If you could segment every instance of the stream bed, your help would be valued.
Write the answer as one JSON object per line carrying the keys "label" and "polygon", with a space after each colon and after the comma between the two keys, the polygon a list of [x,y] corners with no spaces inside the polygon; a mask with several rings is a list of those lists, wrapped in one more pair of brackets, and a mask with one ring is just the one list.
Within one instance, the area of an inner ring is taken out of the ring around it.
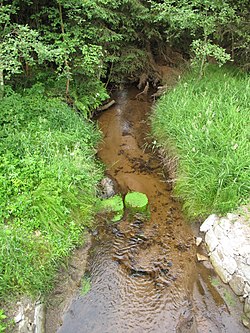
{"label": "stream bed", "polygon": [[147,101],[139,101],[134,98],[138,92],[134,87],[118,93],[115,97],[117,104],[101,114],[97,120],[105,138],[99,148],[99,157],[106,166],[108,175],[116,181],[120,192],[124,195],[130,191],[144,192],[148,196],[150,207],[150,220],[140,216],[126,217],[116,224],[109,224],[103,218],[94,234],[88,257],[88,271],[90,275],[91,289],[85,296],[77,293],[63,317],[63,322],[57,333],[170,333],[219,332],[238,333],[247,332],[240,320],[241,305],[233,299],[229,302],[225,302],[219,291],[220,287],[212,283],[217,277],[208,262],[197,263],[194,231],[181,213],[181,206],[172,196],[171,187],[163,178],[161,161],[151,152],[145,139],[149,130],[147,119],[151,106]]}

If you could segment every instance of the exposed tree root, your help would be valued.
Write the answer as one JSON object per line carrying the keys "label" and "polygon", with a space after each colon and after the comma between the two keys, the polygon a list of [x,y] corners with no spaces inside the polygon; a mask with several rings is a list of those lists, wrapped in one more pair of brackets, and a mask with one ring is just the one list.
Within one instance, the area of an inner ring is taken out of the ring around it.
{"label": "exposed tree root", "polygon": [[141,101],[146,100],[147,100],[147,98],[149,87],[149,83],[148,80],[145,86],[143,91],[137,94],[135,98]]}

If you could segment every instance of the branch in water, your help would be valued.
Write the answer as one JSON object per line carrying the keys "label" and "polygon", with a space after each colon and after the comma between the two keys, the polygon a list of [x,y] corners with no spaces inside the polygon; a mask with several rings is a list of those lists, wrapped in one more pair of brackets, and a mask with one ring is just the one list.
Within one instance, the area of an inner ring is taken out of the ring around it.
{"label": "branch in water", "polygon": [[111,100],[111,101],[103,105],[98,108],[97,107],[97,111],[102,111],[106,110],[116,103],[115,100]]}

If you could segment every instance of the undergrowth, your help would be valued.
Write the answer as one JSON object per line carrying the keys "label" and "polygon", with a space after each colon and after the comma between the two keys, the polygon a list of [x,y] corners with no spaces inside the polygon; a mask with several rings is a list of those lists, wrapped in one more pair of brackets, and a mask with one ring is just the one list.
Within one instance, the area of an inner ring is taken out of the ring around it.
{"label": "undergrowth", "polygon": [[2,309],[0,309],[0,333],[5,332],[5,331],[7,327],[5,323],[5,319],[7,318]]}
{"label": "undergrowth", "polygon": [[63,102],[55,98],[45,98],[43,85],[36,85],[22,94],[12,92],[6,95],[0,103],[0,152],[1,156],[0,165],[0,239],[1,243],[0,260],[0,300],[18,293],[36,294],[45,292],[50,289],[57,266],[61,259],[68,255],[71,249],[82,242],[85,228],[90,226],[95,200],[95,186],[102,174],[101,167],[94,162],[95,146],[100,138],[100,134],[91,123],[84,120]]}
{"label": "undergrowth", "polygon": [[220,68],[210,65],[207,69],[205,76],[200,81],[195,73],[188,73],[173,90],[163,96],[157,104],[152,117],[152,130],[159,143],[175,152],[179,159],[175,188],[175,194],[183,199],[184,209],[190,217],[203,217],[212,212],[223,214],[233,210],[249,200],[250,178],[250,144],[249,140],[250,126],[250,80],[247,75],[229,68]]}

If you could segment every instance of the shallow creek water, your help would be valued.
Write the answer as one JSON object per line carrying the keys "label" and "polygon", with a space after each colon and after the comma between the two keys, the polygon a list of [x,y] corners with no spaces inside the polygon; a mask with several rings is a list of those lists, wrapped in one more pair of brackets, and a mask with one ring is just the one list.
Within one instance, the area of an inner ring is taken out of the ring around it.
{"label": "shallow creek water", "polygon": [[98,228],[89,253],[88,268],[91,279],[91,290],[85,295],[77,296],[64,316],[62,325],[57,333],[142,333],[146,332],[165,333],[175,332],[179,333],[210,332],[214,333],[221,332],[237,333],[246,332],[239,319],[224,302],[216,288],[212,286],[210,277],[214,275],[213,270],[196,261],[196,247],[193,231],[182,215],[180,205],[172,197],[168,184],[163,180],[161,162],[146,149],[145,138],[148,132],[147,115],[150,109],[150,103],[135,100],[136,90],[132,88],[121,92],[116,95],[117,104],[99,116],[98,122],[105,138],[99,148],[99,157],[107,165],[107,172],[117,183],[120,191],[123,195],[130,191],[139,191],[145,193],[149,199],[151,216],[149,220],[144,220],[139,217],[125,218],[117,224],[109,225],[103,221]]}

